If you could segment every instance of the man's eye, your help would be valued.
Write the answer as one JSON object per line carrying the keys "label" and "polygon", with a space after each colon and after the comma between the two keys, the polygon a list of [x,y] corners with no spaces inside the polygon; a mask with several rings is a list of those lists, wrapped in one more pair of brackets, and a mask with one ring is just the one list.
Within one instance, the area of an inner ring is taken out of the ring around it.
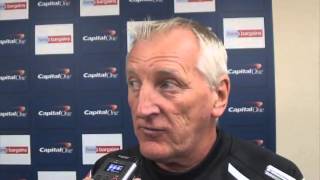
{"label": "man's eye", "polygon": [[161,83],[160,87],[162,88],[160,89],[171,90],[175,90],[178,86],[176,82],[172,80],[165,80],[165,81]]}
{"label": "man's eye", "polygon": [[128,80],[128,84],[129,88],[131,88],[133,90],[139,90],[140,89],[140,85],[139,81],[135,80]]}

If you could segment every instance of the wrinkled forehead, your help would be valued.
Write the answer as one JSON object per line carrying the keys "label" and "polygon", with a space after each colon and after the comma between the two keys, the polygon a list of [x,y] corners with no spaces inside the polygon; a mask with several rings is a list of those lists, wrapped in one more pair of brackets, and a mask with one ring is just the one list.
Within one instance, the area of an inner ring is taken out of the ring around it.
{"label": "wrinkled forehead", "polygon": [[177,77],[184,77],[188,76],[194,72],[198,71],[197,64],[199,57],[199,49],[200,49],[195,36],[190,30],[182,29],[174,29],[167,32],[154,33],[150,38],[146,39],[141,39],[136,42],[130,52],[127,58],[127,66],[126,70],[127,76],[131,74],[135,74],[143,77],[152,75],[163,76],[170,74]]}
{"label": "wrinkled forehead", "polygon": [[176,63],[182,66],[186,69],[194,68],[196,65],[199,58],[199,54],[200,48],[197,39],[194,34],[190,30],[182,29],[174,29],[167,32],[161,32],[155,33],[147,39],[141,39],[136,41],[127,58],[128,64],[145,63],[151,66]]}
{"label": "wrinkled forehead", "polygon": [[172,56],[168,55],[164,55],[158,56],[156,55],[149,58],[142,59],[138,57],[132,56],[131,56],[127,66],[127,73],[130,73],[136,71],[143,71],[144,73],[152,71],[161,71],[165,72],[165,71],[174,73],[175,74],[179,72],[180,73],[187,73],[188,69],[189,69],[193,68],[187,65],[182,59],[177,56],[172,55]]}

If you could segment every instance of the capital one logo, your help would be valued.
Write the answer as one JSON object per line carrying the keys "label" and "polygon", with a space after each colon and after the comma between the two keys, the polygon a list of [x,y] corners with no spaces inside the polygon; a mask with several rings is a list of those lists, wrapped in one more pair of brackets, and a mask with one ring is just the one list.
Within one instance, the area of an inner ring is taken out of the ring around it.
{"label": "capital one logo", "polygon": [[11,71],[5,73],[2,75],[0,75],[0,82],[11,81],[25,81],[27,77],[26,74],[26,70],[22,69],[19,69]]}
{"label": "capital one logo", "polygon": [[109,104],[107,105],[103,105],[101,108],[97,109],[90,109],[92,110],[88,109],[84,110],[83,113],[86,116],[94,116],[92,117],[97,116],[118,116],[119,114],[118,105],[114,104]]}
{"label": "capital one logo", "polygon": [[69,105],[62,105],[60,106],[55,106],[51,109],[53,110],[46,111],[42,110],[38,111],[38,116],[43,117],[71,117],[72,115],[71,106]]}
{"label": "capital one logo", "polygon": [[94,35],[92,36],[88,35],[84,35],[82,38],[83,41],[86,42],[104,42],[102,41],[108,42],[117,41],[118,37],[117,31],[113,29],[108,29],[104,31],[100,34],[102,35]]}
{"label": "capital one logo", "polygon": [[231,75],[262,75],[264,71],[263,69],[263,65],[259,63],[255,63],[257,64],[252,64],[247,67],[248,68],[234,69],[228,69],[228,73]]}
{"label": "capital one logo", "polygon": [[37,4],[38,7],[67,7],[71,5],[71,0],[57,0],[55,1],[39,1]]}
{"label": "capital one logo", "polygon": [[26,107],[27,106],[20,105],[22,106],[17,106],[12,108],[12,110],[4,111],[0,111],[0,118],[14,117],[17,118],[23,118],[27,116]]}
{"label": "capital one logo", "polygon": [[103,68],[102,72],[87,73],[87,72],[82,75],[84,79],[114,79],[118,78],[118,74],[117,69],[116,67],[108,67],[104,69]]}
{"label": "capital one logo", "polygon": [[1,38],[0,36],[0,48],[1,46],[16,45],[24,45],[26,42],[26,38],[25,33],[18,33],[10,35],[6,38]]}
{"label": "capital one logo", "polygon": [[44,146],[39,148],[39,152],[41,153],[50,154],[71,154],[73,151],[74,150],[71,142],[60,142],[62,143],[58,143],[51,146],[44,147]]}
{"label": "capital one logo", "polygon": [[228,112],[233,113],[239,114],[240,113],[263,113],[265,110],[263,106],[264,106],[264,103],[261,101],[251,101],[253,102],[248,102],[246,103],[242,106],[236,107],[234,106],[228,107]]}
{"label": "capital one logo", "polygon": [[42,80],[67,80],[71,79],[72,76],[70,68],[61,68],[63,69],[59,69],[57,73],[41,73],[37,75],[37,79]]}

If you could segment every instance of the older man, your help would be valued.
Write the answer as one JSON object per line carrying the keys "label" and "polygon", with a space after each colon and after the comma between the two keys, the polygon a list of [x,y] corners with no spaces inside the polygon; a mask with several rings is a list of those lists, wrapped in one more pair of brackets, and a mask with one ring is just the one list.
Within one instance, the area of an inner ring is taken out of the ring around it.
{"label": "older man", "polygon": [[104,162],[111,158],[119,156],[132,157],[138,159],[137,167],[131,178],[146,180],[180,180],[239,179],[270,179],[281,180],[302,179],[302,175],[297,167],[291,162],[271,152],[256,145],[237,139],[226,134],[217,127],[217,120],[223,113],[227,105],[230,88],[230,82],[227,72],[227,55],[222,43],[215,34],[203,26],[191,20],[180,18],[152,22],[147,22],[136,29],[133,47],[128,54],[126,67],[128,87],[128,101],[131,108],[134,128],[139,144],[137,148],[121,151],[107,155],[98,160],[92,171],[93,176],[99,171],[105,171]]}

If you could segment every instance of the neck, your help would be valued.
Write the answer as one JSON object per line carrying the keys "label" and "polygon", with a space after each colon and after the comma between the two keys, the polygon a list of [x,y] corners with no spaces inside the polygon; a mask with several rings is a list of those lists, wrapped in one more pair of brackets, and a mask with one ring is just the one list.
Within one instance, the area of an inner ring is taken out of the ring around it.
{"label": "neck", "polygon": [[156,163],[160,168],[169,172],[178,173],[182,173],[186,172],[190,170],[201,163],[207,156],[210,152],[212,148],[216,141],[217,135],[215,128],[210,135],[207,136],[206,140],[197,141],[200,143],[194,144],[194,147],[189,150],[191,151],[187,151],[174,158],[170,159],[169,161],[161,162],[156,162]]}

